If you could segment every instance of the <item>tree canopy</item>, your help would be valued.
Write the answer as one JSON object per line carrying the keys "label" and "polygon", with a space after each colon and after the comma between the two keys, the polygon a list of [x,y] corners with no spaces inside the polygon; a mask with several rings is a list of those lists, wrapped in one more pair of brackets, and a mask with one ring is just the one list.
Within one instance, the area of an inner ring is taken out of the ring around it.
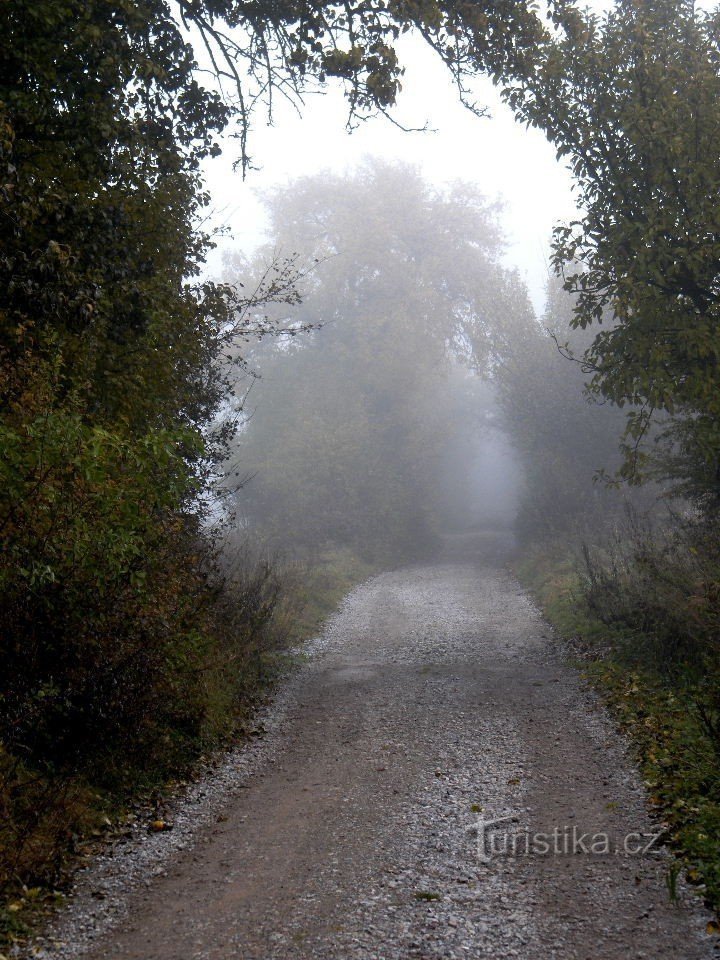
{"label": "tree canopy", "polygon": [[[573,326],[604,324],[582,355],[592,392],[621,406],[629,405],[621,476],[637,481],[649,473],[682,481],[679,489],[709,506],[720,503],[720,206],[720,61],[718,12],[702,13],[686,0],[650,0],[640,3],[622,1],[603,17],[564,8],[558,41],[545,45],[532,72],[506,89],[506,95],[520,119],[540,127],[570,163],[576,179],[582,218],[555,231],[554,265],[565,277],[565,288],[577,295]],[[658,414],[665,427],[655,435],[660,459],[642,443]]]}

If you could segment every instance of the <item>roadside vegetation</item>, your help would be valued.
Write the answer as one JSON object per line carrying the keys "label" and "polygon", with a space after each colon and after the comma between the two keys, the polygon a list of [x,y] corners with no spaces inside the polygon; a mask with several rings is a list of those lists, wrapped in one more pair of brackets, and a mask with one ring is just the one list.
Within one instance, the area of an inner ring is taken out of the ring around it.
{"label": "roadside vegetation", "polygon": [[[534,347],[509,356],[496,375],[501,415],[527,475],[517,521],[518,551],[513,567],[582,669],[604,697],[637,751],[654,816],[667,827],[667,840],[678,857],[667,878],[671,896],[681,869],[716,911],[720,908],[720,679],[718,651],[720,632],[720,533],[715,513],[677,491],[669,478],[637,484],[611,482],[625,458],[617,443],[625,413],[620,408],[594,403],[584,390],[587,371],[561,354],[570,351],[580,356],[589,336],[568,326],[574,302],[556,281],[549,282],[545,326],[534,331]],[[531,384],[531,394],[521,392],[520,383]],[[652,429],[665,429],[666,418]]]}
{"label": "roadside vegetation", "polygon": [[[533,331],[534,347],[509,354],[495,375],[502,420],[522,461],[526,478],[517,520],[518,550],[513,567],[584,672],[601,693],[638,754],[653,814],[666,828],[666,838],[677,857],[668,874],[669,893],[673,896],[681,869],[715,911],[720,908],[720,678],[718,648],[720,633],[720,532],[715,512],[676,488],[672,478],[659,475],[662,460],[652,451],[657,480],[634,484],[612,482],[626,462],[617,442],[624,419],[624,410],[608,404],[598,405],[585,391],[586,370],[562,354],[583,355],[589,332],[570,328],[574,299],[554,280],[549,283],[544,326]],[[668,425],[666,417],[652,427],[649,442]],[[524,394],[520,384],[529,384],[532,392]]]}
{"label": "roadside vegetation", "polygon": [[560,638],[569,643],[572,656],[610,704],[613,714],[637,751],[652,810],[677,858],[666,879],[672,897],[680,869],[716,911],[720,908],[720,731],[718,727],[718,585],[720,574],[716,531],[708,543],[708,529],[694,520],[670,521],[661,528],[639,528],[637,518],[629,518],[619,535],[598,547],[569,555],[567,544],[533,544],[514,566],[521,581],[529,587]]}
{"label": "roadside vegetation", "polygon": [[[187,639],[177,632],[149,647],[147,633],[134,645],[114,626],[114,659],[99,651],[95,660],[87,652],[64,673],[56,663],[52,682],[65,693],[62,699],[44,691],[33,700],[18,701],[16,739],[6,737],[0,753],[0,876],[4,898],[0,913],[0,940],[20,939],[60,899],[74,870],[107,841],[123,835],[131,820],[145,819],[150,830],[164,797],[189,778],[219,749],[241,741],[253,728],[253,713],[292,664],[294,647],[316,634],[344,595],[376,568],[339,549],[315,556],[312,563],[275,556],[270,563],[245,543],[238,553],[221,555],[214,573],[190,584],[185,566],[172,587],[183,596],[183,615],[193,626]],[[102,679],[110,674],[118,680],[103,698]],[[29,681],[16,666],[16,688]],[[28,729],[20,728],[21,706],[27,712]],[[30,742],[34,750],[17,746]]]}

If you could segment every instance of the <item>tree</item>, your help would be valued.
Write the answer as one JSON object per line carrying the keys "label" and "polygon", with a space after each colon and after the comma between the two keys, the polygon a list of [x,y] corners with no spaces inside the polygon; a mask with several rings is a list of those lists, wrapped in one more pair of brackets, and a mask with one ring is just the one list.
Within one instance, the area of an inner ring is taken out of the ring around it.
{"label": "tree", "polygon": [[18,0],[0,7],[0,426],[0,529],[1,735],[40,759],[53,731],[68,745],[63,756],[74,761],[124,735],[144,737],[164,716],[176,731],[202,726],[202,705],[195,711],[185,683],[196,686],[211,639],[202,612],[212,596],[197,550],[202,520],[199,493],[229,431],[208,432],[229,390],[227,367],[218,361],[238,338],[268,328],[259,300],[293,300],[293,264],[286,261],[249,303],[233,288],[199,280],[210,239],[200,225],[207,198],[200,173],[201,162],[218,153],[217,135],[234,119],[239,122],[241,162],[246,166],[251,102],[266,102],[273,92],[300,99],[304,90],[333,76],[346,83],[352,117],[387,108],[395,98],[402,70],[393,46],[402,31],[416,24],[462,75],[460,34],[452,52],[443,48],[463,16],[494,66],[523,57],[538,30],[531,8],[509,3],[478,8],[435,5],[282,3],[259,7],[232,0],[120,0]]}
{"label": "tree", "polygon": [[[202,711],[187,715],[184,683],[197,686],[209,635],[196,612],[211,595],[196,549],[202,520],[198,492],[229,431],[208,438],[208,425],[223,406],[229,385],[222,352],[242,361],[233,340],[268,327],[257,294],[248,304],[233,287],[199,280],[210,240],[199,225],[207,202],[199,165],[218,151],[217,134],[237,120],[242,164],[246,167],[251,105],[275,94],[301,99],[304,91],[335,77],[346,85],[352,120],[393,104],[403,75],[395,43],[406,29],[417,29],[445,61],[461,89],[476,71],[517,81],[510,98],[521,116],[542,126],[575,164],[588,211],[580,241],[559,236],[558,261],[578,253],[590,262],[580,289],[578,322],[588,322],[607,303],[618,321],[589,351],[595,387],[617,401],[648,405],[631,420],[630,437],[642,434],[654,406],[674,417],[667,438],[679,455],[675,467],[706,499],[717,491],[717,128],[716,23],[667,0],[631,7],[623,4],[602,25],[563,6],[556,17],[566,39],[548,34],[531,3],[485,2],[244,3],[239,0],[85,0],[20,0],[0,6],[0,437],[3,453],[0,493],[0,622],[3,689],[0,733],[37,743],[61,726],[80,753],[90,730],[97,748],[120,731],[146,731],[118,691],[137,690],[143,719],[157,720],[153,704],[165,703],[177,730],[202,724]],[[442,414],[430,388],[413,379],[411,361],[422,360],[430,382],[449,353],[481,365],[494,348],[488,332],[512,300],[513,281],[497,264],[497,242],[484,205],[462,188],[446,198],[428,196],[412,177],[395,176],[386,209],[373,208],[360,181],[331,183],[332,204],[317,203],[308,184],[297,226],[328,223],[329,251],[344,237],[352,263],[354,230],[365,228],[359,273],[343,272],[341,255],[328,262],[328,286],[318,271],[317,290],[343,294],[357,326],[333,345],[348,388],[359,357],[383,405],[382,345],[393,346],[393,365],[418,407],[395,411],[379,446],[397,448],[395,491],[420,483],[424,423]],[[294,300],[291,262],[270,278],[269,299]],[[403,227],[402,197],[416,213],[419,245]],[[330,294],[306,320],[334,317]],[[409,278],[400,295],[390,264]],[[411,331],[423,352],[411,358]],[[366,451],[378,424],[367,422]]]}
{"label": "tree", "polygon": [[[566,289],[577,294],[573,326],[584,328],[608,319],[610,326],[598,333],[583,354],[593,393],[628,407],[621,477],[637,482],[649,473],[680,480],[679,489],[707,506],[720,506],[720,269],[720,153],[720,74],[718,52],[718,13],[702,14],[684,0],[645,0],[639,3],[622,1],[603,18],[561,6],[557,19],[563,37],[545,46],[535,71],[508,87],[505,93],[520,119],[542,128],[574,170],[582,211],[581,219],[555,231],[555,268],[564,272]],[[659,413],[663,425],[656,437],[661,459],[641,444]]]}
{"label": "tree", "polygon": [[623,413],[611,404],[601,404],[585,394],[586,375],[580,363],[572,363],[558,350],[558,343],[566,343],[573,352],[581,356],[593,337],[590,331],[568,329],[576,299],[565,291],[558,277],[548,279],[546,307],[541,323],[528,312],[501,342],[492,376],[501,412],[500,420],[521,460],[524,481],[517,526],[521,537],[546,543],[575,531],[595,535],[618,516],[624,502],[617,492],[596,481],[599,471],[614,471],[619,466],[618,439],[622,431]]}
{"label": "tree", "polygon": [[[203,474],[216,446],[205,428],[227,389],[216,355],[237,332],[262,324],[257,299],[293,297],[287,273],[250,303],[230,289],[197,280],[208,239],[197,226],[205,199],[199,173],[200,161],[218,151],[213,139],[229,117],[221,98],[199,86],[192,52],[163,2],[18,1],[0,9],[0,465],[0,737],[5,748],[32,762],[73,767],[125,741],[135,762],[157,757],[168,727],[179,741],[204,728],[206,708],[201,677],[214,646],[210,614],[217,592],[203,563],[208,547],[201,540]],[[144,752],[129,748],[143,740]]]}
{"label": "tree", "polygon": [[275,533],[280,542],[316,546],[339,542],[375,559],[407,556],[428,546],[439,522],[443,466],[455,438],[468,424],[454,422],[457,412],[468,408],[459,398],[472,390],[472,380],[459,374],[459,365],[487,367],[498,325],[503,322],[513,278],[500,265],[501,242],[493,209],[473,187],[459,183],[445,193],[430,189],[412,168],[372,163],[346,178],[324,174],[299,180],[269,196],[273,244],[314,253],[320,262],[304,293],[296,321],[321,325],[313,333],[264,345],[249,358],[261,376],[252,393],[253,411],[238,439],[235,472],[254,478],[239,494],[240,511]]}

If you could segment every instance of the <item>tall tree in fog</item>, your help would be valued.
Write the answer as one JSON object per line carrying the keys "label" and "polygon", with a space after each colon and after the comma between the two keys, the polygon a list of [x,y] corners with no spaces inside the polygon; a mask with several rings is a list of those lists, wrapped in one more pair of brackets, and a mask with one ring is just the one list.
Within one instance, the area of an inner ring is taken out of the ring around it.
{"label": "tall tree in fog", "polygon": [[370,554],[405,554],[422,548],[431,540],[438,500],[438,482],[448,445],[458,427],[452,413],[458,409],[457,386],[449,392],[448,379],[453,364],[484,365],[492,352],[496,330],[516,303],[515,280],[498,262],[502,247],[494,210],[475,188],[460,183],[443,194],[427,186],[412,167],[368,164],[349,178],[325,174],[300,180],[268,197],[274,246],[316,254],[321,261],[306,293],[296,321],[323,325],[312,333],[259,347],[251,359],[262,379],[253,394],[253,413],[242,433],[236,455],[238,472],[255,477],[240,493],[241,510],[288,541],[316,545],[340,541]]}
{"label": "tall tree in fog", "polygon": [[512,326],[498,348],[493,374],[501,415],[501,422],[519,456],[525,478],[524,490],[518,520],[519,534],[524,537],[544,539],[600,524],[616,515],[624,500],[602,483],[594,482],[600,472],[613,472],[619,465],[618,439],[622,432],[624,415],[615,405],[595,403],[586,390],[587,373],[580,363],[570,361],[565,354],[567,349],[580,356],[594,338],[590,331],[571,329],[569,325],[573,314],[574,298],[563,290],[561,281],[553,276],[548,282],[546,306],[542,323],[534,320]]}

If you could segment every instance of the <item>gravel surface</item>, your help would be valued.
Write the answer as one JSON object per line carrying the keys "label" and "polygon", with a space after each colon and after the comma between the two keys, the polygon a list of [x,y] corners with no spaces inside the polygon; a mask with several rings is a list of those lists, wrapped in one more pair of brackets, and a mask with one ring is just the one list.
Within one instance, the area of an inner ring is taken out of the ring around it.
{"label": "gravel surface", "polygon": [[137,834],[114,847],[80,876],[74,897],[32,955],[63,960],[80,957],[117,960],[251,960],[464,958],[693,960],[718,956],[700,901],[680,885],[678,904],[670,903],[665,882],[668,860],[661,848],[635,854],[657,831],[645,809],[643,787],[623,743],[593,695],[561,656],[546,624],[515,580],[505,571],[496,539],[452,550],[450,561],[383,574],[353,590],[319,639],[306,647],[307,658],[259,719],[265,734],[239,750],[177,803],[172,832]]}

